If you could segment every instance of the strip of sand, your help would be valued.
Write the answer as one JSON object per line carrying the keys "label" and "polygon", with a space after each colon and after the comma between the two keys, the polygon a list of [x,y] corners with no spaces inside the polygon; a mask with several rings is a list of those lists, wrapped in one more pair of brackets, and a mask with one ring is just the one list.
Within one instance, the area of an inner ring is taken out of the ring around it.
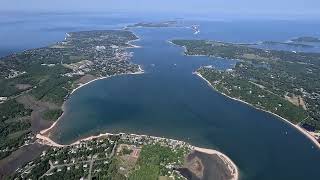
{"label": "strip of sand", "polygon": [[[140,65],[139,66],[139,71],[132,73],[127,73],[112,75],[113,76],[100,77],[92,80],[86,83],[80,85],[76,88],[71,91],[70,95],[74,93],[81,88],[93,82],[104,79],[116,76],[125,75],[134,75],[143,74],[144,72],[144,70],[142,69]],[[41,131],[40,132],[41,135],[43,135],[47,133],[58,123],[61,118],[62,116],[63,118],[64,113],[50,126],[50,127]],[[65,102],[62,106],[63,113],[64,111],[65,113]]]}
{"label": "strip of sand", "polygon": [[239,178],[239,174],[237,166],[235,164],[229,157],[222,153],[218,151],[211,149],[202,148],[198,147],[194,147],[194,150],[200,152],[205,153],[210,155],[214,155],[215,154],[219,156],[224,162],[227,166],[231,173],[233,177],[232,180],[238,180]]}
{"label": "strip of sand", "polygon": [[[227,167],[230,171],[232,176],[233,176],[232,180],[238,180],[239,178],[239,172],[237,167],[235,164],[229,157],[222,153],[216,150],[203,148],[192,146],[191,146],[193,150],[211,155],[218,155],[222,161],[226,164]],[[124,133],[115,134],[109,133],[103,133],[105,134],[100,134],[95,136],[91,136],[86,138],[80,139],[77,141],[71,144],[66,145],[62,145],[55,142],[51,139],[45,135],[37,134],[36,138],[38,139],[38,143],[41,144],[53,147],[64,147],[76,145],[82,143],[80,142],[89,141],[99,138],[106,137],[113,135],[117,135],[124,134]],[[163,139],[161,137],[151,136],[149,136],[155,138],[159,138]],[[139,135],[142,136],[148,136],[146,135]],[[138,135],[136,134],[131,134],[134,135]],[[174,139],[169,139],[172,140]]]}

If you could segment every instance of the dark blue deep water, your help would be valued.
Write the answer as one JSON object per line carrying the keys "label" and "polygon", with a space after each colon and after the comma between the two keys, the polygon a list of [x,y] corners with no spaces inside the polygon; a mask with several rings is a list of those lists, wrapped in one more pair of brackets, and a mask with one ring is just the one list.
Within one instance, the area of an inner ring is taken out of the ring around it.
{"label": "dark blue deep water", "polygon": [[[83,137],[102,132],[125,132],[147,134],[174,138],[184,140],[198,146],[217,149],[228,155],[237,164],[240,169],[242,179],[317,179],[320,159],[320,152],[306,137],[290,126],[276,117],[225,97],[216,92],[203,81],[191,73],[202,65],[212,65],[218,68],[225,69],[233,66],[235,61],[201,57],[187,57],[182,55],[183,49],[170,44],[167,40],[178,38],[202,38],[235,42],[253,42],[269,40],[280,41],[285,41],[292,38],[305,35],[320,36],[320,23],[309,22],[275,21],[256,22],[248,21],[195,22],[201,26],[201,33],[195,36],[190,29],[176,28],[145,28],[133,30],[142,39],[134,43],[143,47],[129,50],[134,52],[133,62],[142,65],[146,72],[145,74],[120,76],[94,82],[76,91],[65,104],[66,112],[53,131],[52,138],[61,143],[69,143]],[[29,21],[0,22],[6,24],[0,26],[1,39],[5,39],[9,46],[4,41],[0,41],[0,49],[4,55],[18,50],[46,45],[63,38],[65,32],[87,29],[118,28],[128,23],[144,20],[142,17],[132,18],[110,16],[64,15],[45,15],[36,18],[28,16]],[[19,38],[23,38],[23,43],[19,43]],[[27,30],[22,31],[22,27]]]}

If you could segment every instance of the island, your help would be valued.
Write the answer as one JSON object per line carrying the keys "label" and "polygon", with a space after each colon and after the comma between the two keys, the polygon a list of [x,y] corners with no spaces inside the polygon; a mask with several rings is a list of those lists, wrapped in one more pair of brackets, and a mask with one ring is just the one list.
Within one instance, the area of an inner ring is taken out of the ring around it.
{"label": "island", "polygon": [[300,37],[290,40],[293,42],[304,43],[306,42],[309,43],[307,42],[312,43],[320,43],[320,39],[316,37],[306,36],[302,36],[304,37]]}
{"label": "island", "polygon": [[154,22],[140,22],[135,24],[129,25],[125,27],[126,29],[131,28],[160,28],[167,27],[165,28],[170,27],[177,27],[179,26],[179,22],[175,20],[170,21]]}
{"label": "island", "polygon": [[265,45],[283,45],[299,48],[313,48],[314,46],[307,44],[298,43],[294,42],[285,42],[269,41],[264,41],[260,44]]}
{"label": "island", "polygon": [[169,27],[184,28],[191,29],[194,33],[194,35],[196,35],[200,33],[200,25],[194,24],[190,26],[191,25],[185,25],[187,24],[183,21],[175,20],[170,20],[172,21],[168,21],[152,22],[142,22],[126,26],[124,29],[124,30],[128,30],[131,28],[171,28]]}
{"label": "island", "polygon": [[142,67],[129,61],[132,56],[126,49],[138,47],[129,43],[139,38],[130,31],[124,30],[100,30],[97,31],[68,32],[64,41],[45,47],[27,50],[0,58],[0,148],[0,179],[134,179],[218,179],[225,180],[232,179],[237,180],[239,176],[238,168],[227,156],[215,150],[196,147],[182,141],[160,137],[122,133],[118,134],[103,134],[82,139],[68,145],[60,145],[49,138],[48,133],[63,114],[64,103],[76,90],[93,81],[117,75],[134,74],[143,73]]}
{"label": "island", "polygon": [[235,68],[224,70],[218,70],[211,66],[201,67],[196,71],[197,75],[207,81],[209,85],[219,92],[231,98],[241,101],[257,108],[271,113],[280,117],[297,128],[306,135],[319,147],[320,135],[320,112],[319,108],[320,104],[320,53],[315,53],[293,52],[261,49],[239,44],[228,43],[216,41],[204,40],[172,40],[172,43],[184,47],[186,55],[204,55],[218,58],[233,59],[237,61]]}

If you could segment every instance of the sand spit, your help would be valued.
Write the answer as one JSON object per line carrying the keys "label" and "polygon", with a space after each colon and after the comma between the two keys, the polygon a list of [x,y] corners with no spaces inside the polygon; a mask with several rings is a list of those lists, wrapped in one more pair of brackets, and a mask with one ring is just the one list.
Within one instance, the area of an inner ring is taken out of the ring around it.
{"label": "sand spit", "polygon": [[202,148],[198,147],[194,147],[194,150],[200,152],[205,153],[211,155],[218,155],[223,161],[227,166],[230,171],[232,176],[233,176],[232,180],[238,180],[239,178],[239,174],[237,166],[235,164],[229,157],[222,153],[218,151],[211,149]]}

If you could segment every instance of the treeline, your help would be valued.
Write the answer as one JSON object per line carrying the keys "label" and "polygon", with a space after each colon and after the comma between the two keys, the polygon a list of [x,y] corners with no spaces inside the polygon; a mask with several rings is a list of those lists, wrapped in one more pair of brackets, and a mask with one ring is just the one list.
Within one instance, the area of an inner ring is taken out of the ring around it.
{"label": "treeline", "polygon": [[44,111],[43,118],[46,120],[53,121],[57,120],[62,114],[64,112],[60,109],[55,109],[53,110],[49,110],[45,112]]}
{"label": "treeline", "polygon": [[9,100],[2,104],[0,104],[0,159],[2,159],[8,156],[9,155],[19,147],[23,145],[25,139],[29,132],[29,129],[31,126],[29,117],[31,113],[31,109],[25,109],[23,105],[18,103],[16,100]]}
{"label": "treeline", "polygon": [[185,153],[184,150],[180,149],[176,149],[175,151],[168,147],[162,146],[158,144],[154,144],[156,145],[145,145],[142,149],[136,166],[137,166],[136,170],[131,173],[129,177],[129,180],[155,180],[159,179],[159,176],[169,176],[168,171],[173,171],[170,169],[168,169],[164,166],[170,164],[180,165],[179,162],[182,163],[184,158]]}
{"label": "treeline", "polygon": [[201,68],[198,72],[211,83],[218,91],[223,93],[229,96],[242,100],[251,104],[258,108],[275,113],[295,123],[299,123],[300,122],[307,117],[307,113],[302,108],[295,105],[286,100],[282,97],[272,93],[265,89],[263,89],[245,79],[241,78],[241,76],[233,76],[232,74],[218,71],[213,69]]}

